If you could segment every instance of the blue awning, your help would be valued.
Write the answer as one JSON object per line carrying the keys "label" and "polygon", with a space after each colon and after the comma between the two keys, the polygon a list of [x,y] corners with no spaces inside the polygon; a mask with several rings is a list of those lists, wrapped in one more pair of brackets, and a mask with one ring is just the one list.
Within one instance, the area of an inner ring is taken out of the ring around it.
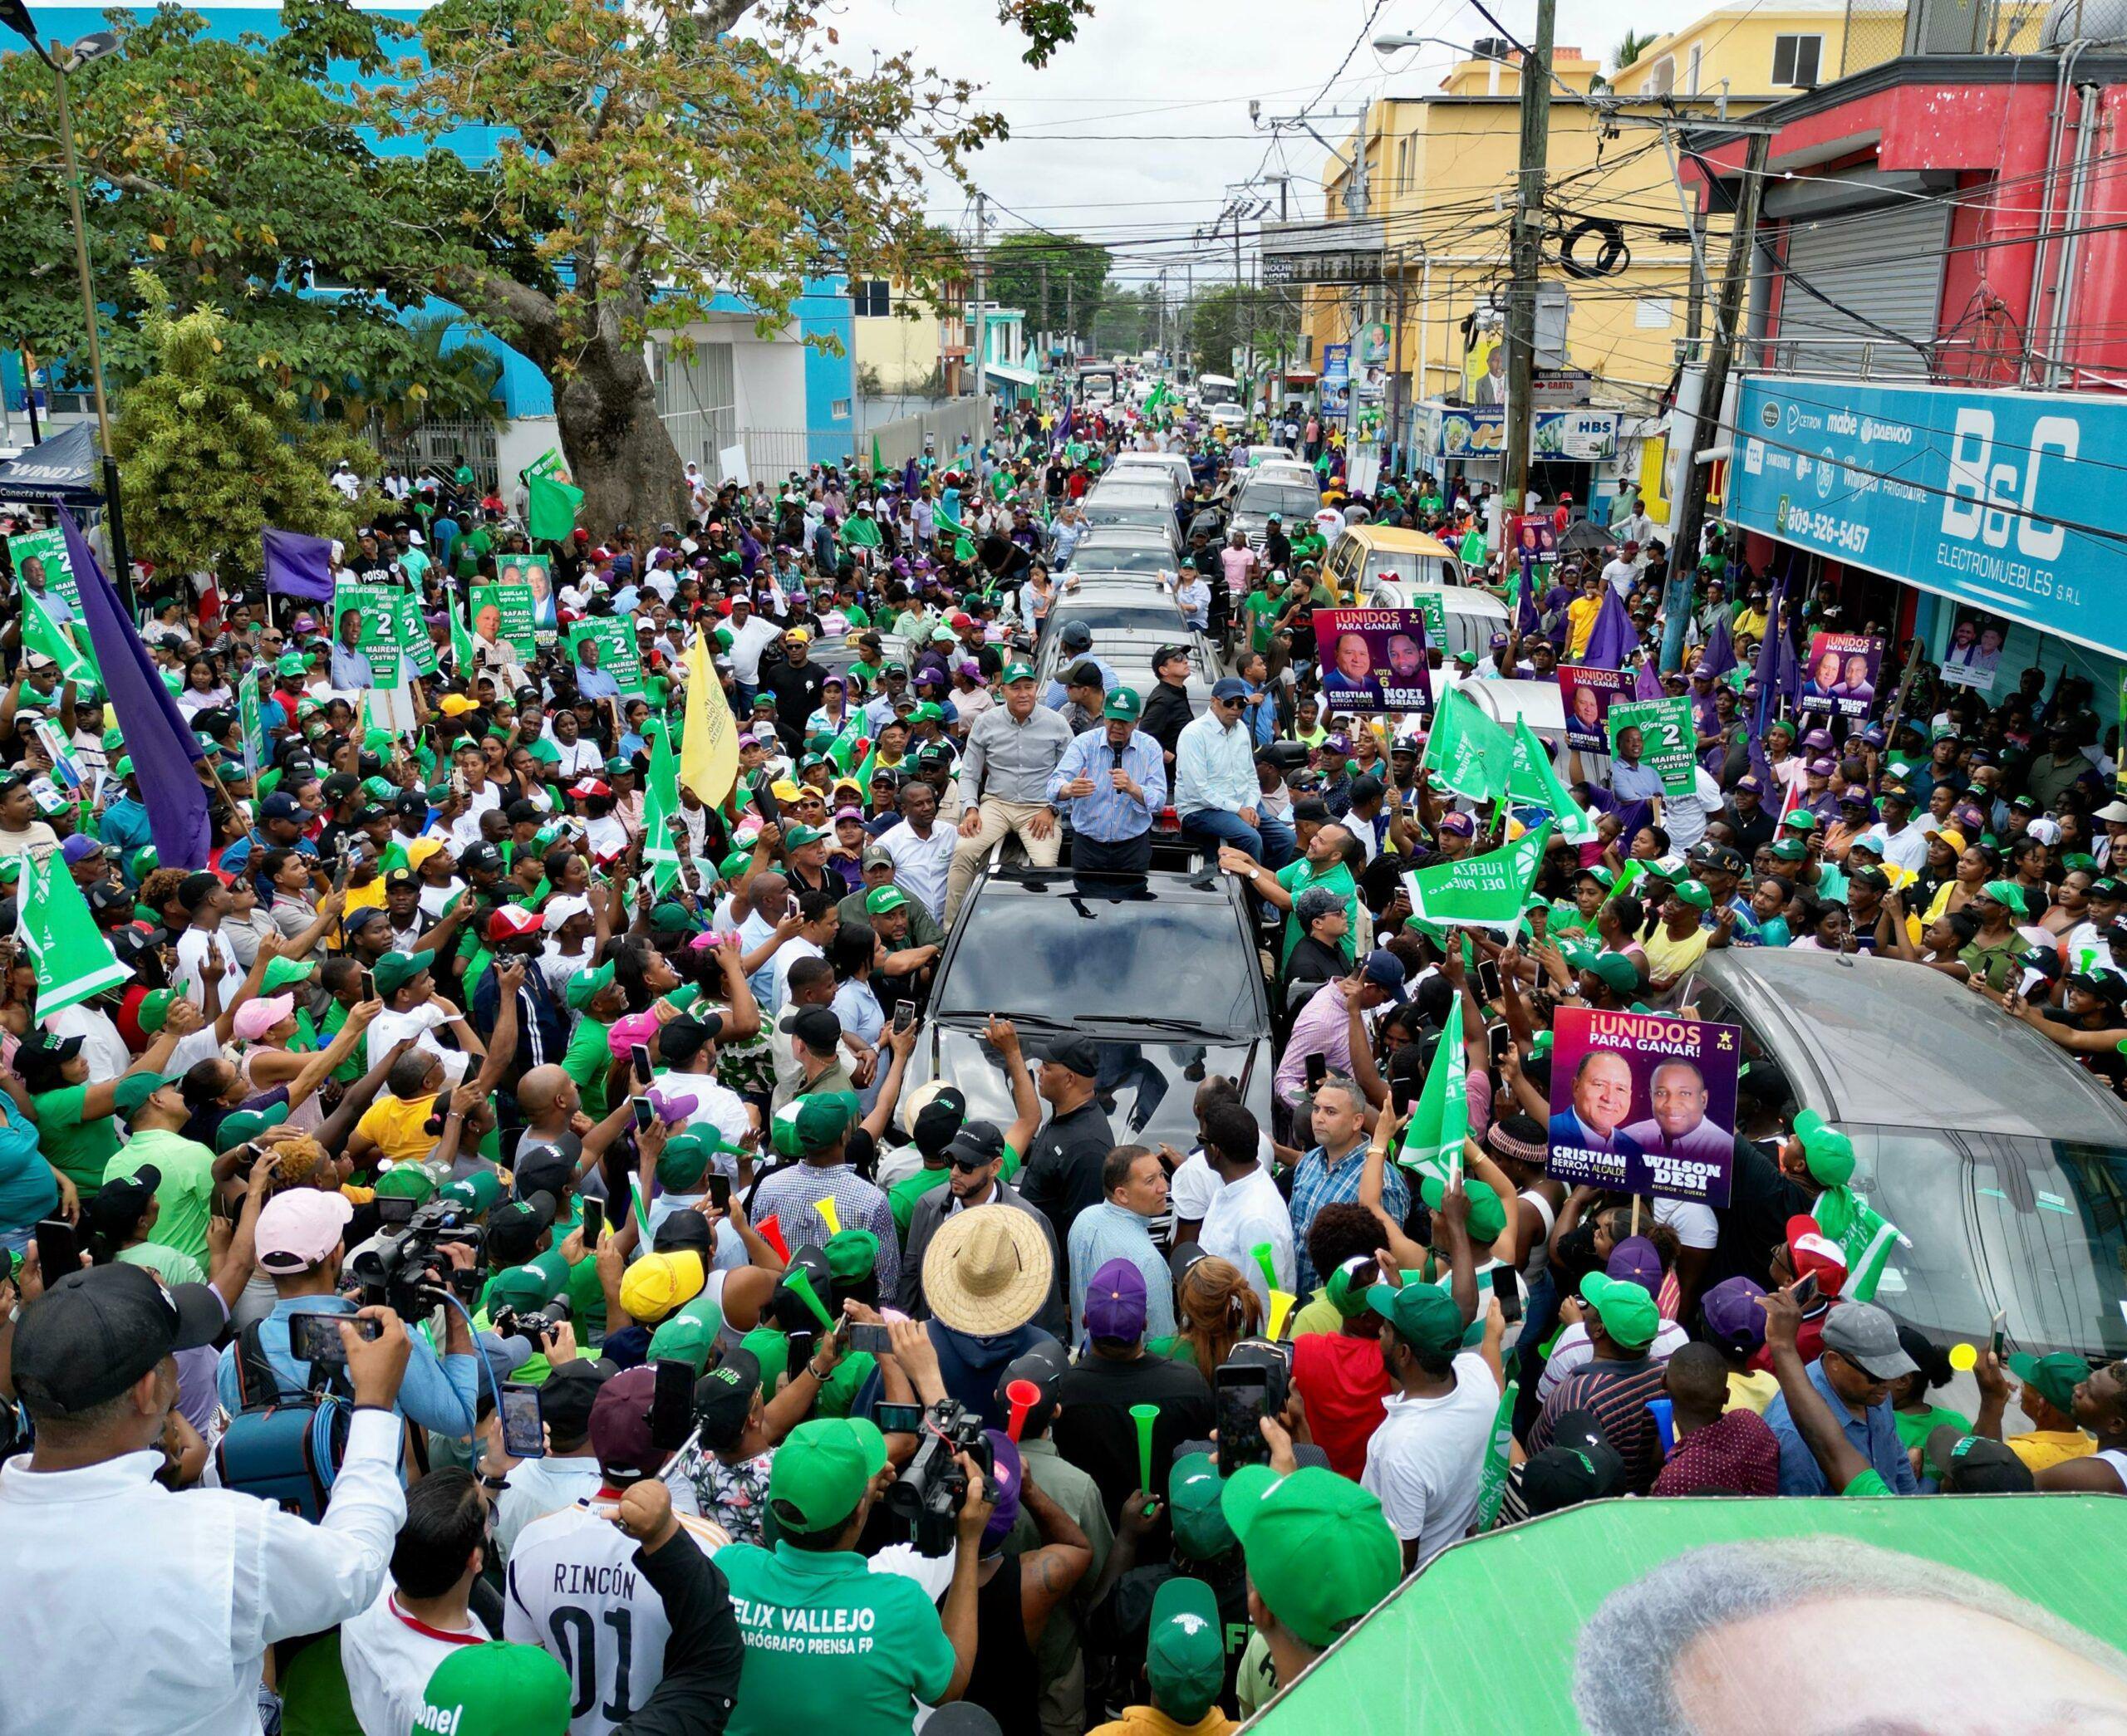
{"label": "blue awning", "polygon": [[77,423],[0,465],[0,499],[42,501],[85,507],[101,505],[101,464],[89,422]]}

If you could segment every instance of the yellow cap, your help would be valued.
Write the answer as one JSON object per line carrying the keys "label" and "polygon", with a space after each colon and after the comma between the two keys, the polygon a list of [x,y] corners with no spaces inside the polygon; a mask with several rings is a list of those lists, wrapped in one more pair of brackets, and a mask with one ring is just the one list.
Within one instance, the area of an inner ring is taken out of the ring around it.
{"label": "yellow cap", "polygon": [[698,1294],[704,1288],[705,1273],[700,1255],[691,1248],[669,1253],[652,1253],[636,1262],[623,1276],[620,1297],[623,1310],[639,1324],[656,1324]]}

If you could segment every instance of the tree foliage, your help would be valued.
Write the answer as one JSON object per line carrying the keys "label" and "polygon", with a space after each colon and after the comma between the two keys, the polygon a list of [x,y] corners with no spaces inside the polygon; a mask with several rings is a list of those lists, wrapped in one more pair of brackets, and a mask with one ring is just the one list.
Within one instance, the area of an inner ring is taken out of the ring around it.
{"label": "tree foliage", "polygon": [[1252,348],[1259,367],[1275,360],[1282,342],[1286,356],[1293,355],[1296,341],[1296,305],[1289,293],[1279,290],[1227,284],[1200,294],[1190,312],[1187,340],[1196,369],[1225,375],[1232,371],[1235,348]]}
{"label": "tree foliage", "polygon": [[135,558],[179,571],[210,571],[231,579],[249,568],[264,524],[351,541],[356,527],[349,504],[327,479],[327,464],[343,457],[365,474],[374,475],[377,460],[368,449],[305,419],[297,391],[267,385],[255,362],[232,347],[232,323],[219,309],[204,303],[179,312],[166,288],[148,272],[139,272],[127,287],[140,315],[139,338],[149,369],[130,389],[113,437],[124,489],[129,546]]}
{"label": "tree foliage", "polygon": [[[1112,258],[1109,249],[1073,235],[1055,235],[1025,231],[1005,234],[989,248],[990,300],[1002,306],[1026,311],[1028,329],[1066,331],[1073,321],[1078,333],[1091,333],[1101,308]],[[1044,302],[1044,269],[1047,271]]]}

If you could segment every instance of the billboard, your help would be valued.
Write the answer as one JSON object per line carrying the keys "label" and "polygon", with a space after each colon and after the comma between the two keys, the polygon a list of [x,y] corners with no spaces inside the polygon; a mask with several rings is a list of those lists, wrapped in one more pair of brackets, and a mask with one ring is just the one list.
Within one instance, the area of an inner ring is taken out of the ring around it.
{"label": "billboard", "polygon": [[1804,669],[1800,709],[1854,721],[1867,718],[1874,709],[1884,649],[1883,637],[1817,631],[1812,635]]}
{"label": "billboard", "polygon": [[1727,512],[1732,522],[2116,655],[2127,652],[2127,597],[2112,576],[2120,542],[2127,537],[2127,490],[2103,486],[2108,456],[2127,449],[2127,400],[2114,394],[2081,395],[1829,380],[1749,378],[1738,395]]}

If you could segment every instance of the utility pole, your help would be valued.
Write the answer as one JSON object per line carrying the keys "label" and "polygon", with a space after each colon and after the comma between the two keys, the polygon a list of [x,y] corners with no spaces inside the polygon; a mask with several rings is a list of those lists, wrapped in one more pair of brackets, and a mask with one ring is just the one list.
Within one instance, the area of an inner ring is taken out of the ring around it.
{"label": "utility pole", "polygon": [[1525,509],[1531,438],[1537,288],[1541,260],[1551,66],[1556,0],[1538,0],[1535,44],[1520,67],[1520,145],[1518,196],[1511,239],[1512,275],[1506,326],[1507,395],[1503,464],[1504,498],[1500,529],[1502,544],[1512,538],[1517,518]]}
{"label": "utility pole", "polygon": [[1048,262],[1044,257],[1039,263],[1040,322],[1041,342],[1045,350],[1050,344],[1049,325],[1049,272]]}
{"label": "utility pole", "polygon": [[1078,356],[1075,316],[1075,276],[1067,272],[1065,280],[1067,302],[1067,325],[1066,341],[1067,352],[1074,367]]}
{"label": "utility pole", "polygon": [[1712,467],[1707,458],[1717,444],[1732,444],[1730,431],[1720,428],[1719,419],[1743,311],[1771,143],[1770,130],[1751,133],[1747,141],[1743,177],[1693,428],[1670,554],[1672,564],[1662,655],[1662,669],[1670,671],[1680,666],[1687,618],[1695,606],[1698,549]]}
{"label": "utility pole", "polygon": [[[980,399],[987,399],[986,336],[987,332],[986,307],[987,282],[985,247],[986,206],[984,195],[978,191],[975,195],[975,241],[973,253],[975,376],[974,394]],[[977,449],[987,444],[987,430],[985,427]]]}

